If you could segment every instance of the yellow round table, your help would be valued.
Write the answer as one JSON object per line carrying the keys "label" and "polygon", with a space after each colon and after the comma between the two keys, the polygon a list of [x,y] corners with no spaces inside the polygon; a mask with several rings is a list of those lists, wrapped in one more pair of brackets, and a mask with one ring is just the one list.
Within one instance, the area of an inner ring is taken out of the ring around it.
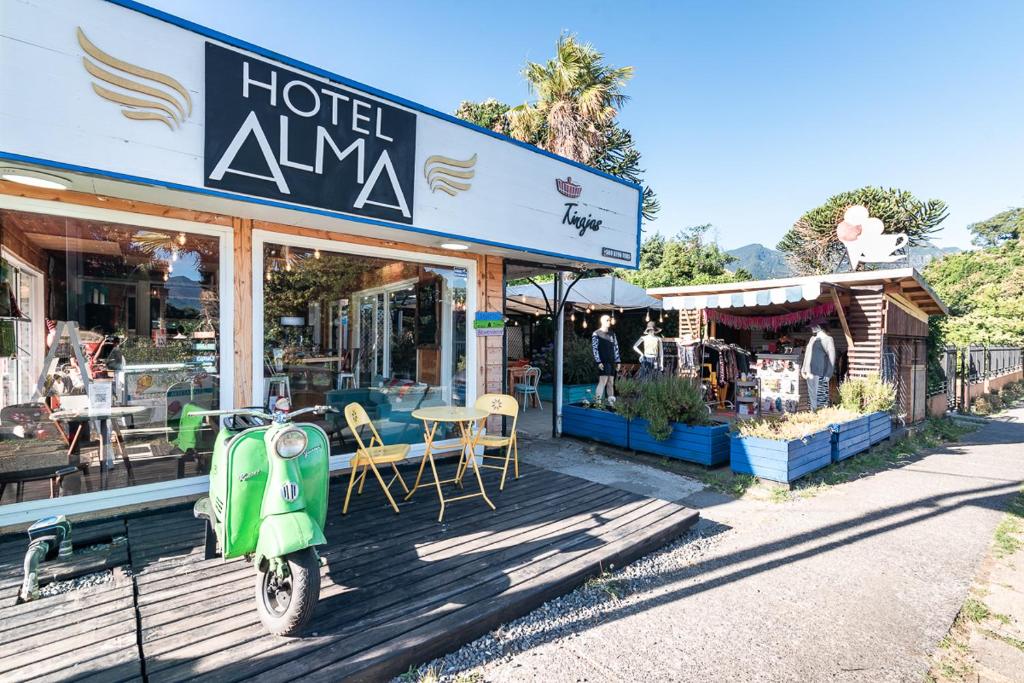
{"label": "yellow round table", "polygon": [[[439,522],[443,520],[446,503],[467,498],[481,497],[493,511],[495,507],[486,494],[475,456],[475,450],[482,432],[482,424],[488,415],[486,411],[470,407],[448,406],[436,406],[413,410],[411,416],[424,422],[425,452],[414,485],[405,498],[407,501],[414,494],[420,485],[425,466],[429,462],[440,504]],[[438,426],[443,423],[459,425],[461,445],[461,453],[456,476],[450,479],[443,480],[439,478],[433,456],[433,442]],[[480,492],[445,498],[441,484],[454,483],[461,487],[463,476],[471,463],[479,486]],[[479,429],[473,430],[474,424],[480,421]]]}

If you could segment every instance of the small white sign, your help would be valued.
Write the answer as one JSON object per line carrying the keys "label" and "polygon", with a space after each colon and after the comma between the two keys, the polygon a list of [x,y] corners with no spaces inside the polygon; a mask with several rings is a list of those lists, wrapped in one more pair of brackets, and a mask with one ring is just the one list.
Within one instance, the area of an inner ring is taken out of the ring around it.
{"label": "small white sign", "polygon": [[112,406],[112,383],[109,381],[100,381],[94,380],[89,384],[88,393],[90,406],[92,410],[109,410]]}

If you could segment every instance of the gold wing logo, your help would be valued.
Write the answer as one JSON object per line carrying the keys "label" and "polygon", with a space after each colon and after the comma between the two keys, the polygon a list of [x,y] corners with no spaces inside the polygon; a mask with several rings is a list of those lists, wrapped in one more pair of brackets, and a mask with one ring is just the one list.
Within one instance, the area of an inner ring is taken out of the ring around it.
{"label": "gold wing logo", "polygon": [[439,155],[433,155],[428,157],[425,162],[423,172],[432,193],[439,190],[453,196],[461,192],[468,191],[472,185],[468,182],[459,182],[471,180],[475,174],[474,168],[478,157],[475,153],[471,158],[464,160],[458,160]]}
{"label": "gold wing logo", "polygon": [[[172,130],[179,128],[190,115],[192,110],[192,102],[188,91],[179,81],[168,75],[129,63],[108,54],[93,44],[79,27],[77,31],[78,43],[86,54],[82,59],[85,70],[93,77],[92,88],[99,97],[122,106],[121,111],[126,118],[147,121],[161,121]],[[107,86],[114,86],[122,90],[114,90]]]}

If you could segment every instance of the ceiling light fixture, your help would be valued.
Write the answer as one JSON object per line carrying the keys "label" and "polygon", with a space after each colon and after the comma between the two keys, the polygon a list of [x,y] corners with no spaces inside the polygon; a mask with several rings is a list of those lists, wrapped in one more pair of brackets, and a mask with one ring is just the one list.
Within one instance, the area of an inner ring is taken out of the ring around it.
{"label": "ceiling light fixture", "polygon": [[449,242],[444,243],[440,243],[440,247],[447,250],[459,251],[463,251],[469,249],[469,246],[465,244]]}
{"label": "ceiling light fixture", "polygon": [[43,189],[60,190],[65,190],[69,188],[71,183],[68,179],[55,175],[32,170],[9,167],[0,168],[0,178],[12,182]]}

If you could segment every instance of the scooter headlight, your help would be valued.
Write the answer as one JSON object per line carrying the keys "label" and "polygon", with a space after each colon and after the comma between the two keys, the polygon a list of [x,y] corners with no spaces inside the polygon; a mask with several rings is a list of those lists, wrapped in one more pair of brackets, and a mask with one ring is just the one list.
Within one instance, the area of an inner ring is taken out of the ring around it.
{"label": "scooter headlight", "polygon": [[291,428],[280,433],[274,443],[274,448],[278,456],[289,459],[301,455],[305,450],[307,446],[307,438],[304,432],[299,429]]}

